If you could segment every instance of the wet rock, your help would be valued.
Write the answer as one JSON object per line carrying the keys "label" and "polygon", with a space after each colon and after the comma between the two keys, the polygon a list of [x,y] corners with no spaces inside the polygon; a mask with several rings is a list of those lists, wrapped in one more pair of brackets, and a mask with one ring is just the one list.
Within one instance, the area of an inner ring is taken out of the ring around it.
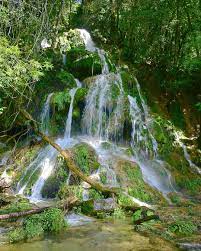
{"label": "wet rock", "polygon": [[189,251],[200,251],[201,249],[201,243],[179,243],[178,246],[184,250]]}

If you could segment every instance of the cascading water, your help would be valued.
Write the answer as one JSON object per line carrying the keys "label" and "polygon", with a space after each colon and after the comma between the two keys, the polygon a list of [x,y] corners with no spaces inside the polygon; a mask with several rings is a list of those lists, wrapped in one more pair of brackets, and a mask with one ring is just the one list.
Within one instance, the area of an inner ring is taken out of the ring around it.
{"label": "cascading water", "polygon": [[49,128],[50,112],[50,101],[53,94],[54,93],[50,93],[47,98],[43,108],[42,110],[41,117],[41,128],[42,132],[44,132],[47,136],[49,133]]}
{"label": "cascading water", "polygon": [[[44,184],[48,177],[50,176],[54,169],[58,154],[57,150],[51,146],[49,145],[43,149],[41,150],[36,158],[29,166],[26,171],[24,175],[19,182],[17,188],[18,194],[23,194],[33,175],[34,175],[39,169],[40,173],[39,177],[36,182],[32,188],[30,199],[32,201],[37,201],[41,199],[41,191]],[[64,137],[62,138],[58,138],[56,141],[57,145],[58,144],[63,148],[67,148],[73,146],[75,142],[71,139],[71,128],[72,120],[73,104],[75,95],[77,90],[81,87],[81,83],[77,80],[76,81],[77,86],[70,91],[71,101],[70,105],[66,122]]]}
{"label": "cascading water", "polygon": [[77,87],[70,90],[69,95],[70,93],[71,101],[69,109],[67,118],[66,122],[65,131],[64,137],[65,139],[69,139],[71,136],[71,130],[72,120],[73,104],[75,95],[78,89],[81,88],[82,85],[81,84],[77,79],[75,79]]}
{"label": "cascading water", "polygon": [[[125,95],[123,89],[122,82],[120,74],[110,73],[104,51],[96,48],[89,33],[84,30],[79,30],[85,44],[87,50],[92,52],[97,51],[102,63],[102,74],[96,77],[94,82],[90,87],[86,100],[86,104],[83,119],[83,131],[90,139],[91,144],[98,154],[101,165],[106,168],[108,180],[112,177],[113,182],[109,184],[116,186],[116,177],[112,168],[110,168],[111,164],[111,153],[101,147],[101,142],[112,140],[119,143],[120,137],[118,136],[123,135],[124,109],[124,99]],[[141,93],[140,86],[136,79],[136,85],[141,104],[141,108],[137,103],[137,99],[129,96],[130,109],[130,113],[133,129],[131,146],[133,150],[135,161],[140,165],[145,181],[159,190],[166,194],[167,193],[173,191],[173,188],[170,179],[170,175],[161,161],[157,159],[157,143],[150,130],[152,120],[149,114],[148,109]],[[115,92],[115,102],[113,102],[113,96]]]}
{"label": "cascading water", "polygon": [[136,98],[129,96],[128,97],[130,105],[130,115],[132,123],[132,138],[131,145],[134,155],[134,159],[139,165],[142,171],[145,181],[165,194],[166,194],[175,190],[172,184],[171,179],[170,173],[165,169],[166,163],[158,159],[157,158],[157,143],[150,131],[151,121],[146,104],[142,98],[140,91],[139,86],[138,87],[139,94],[143,109],[140,108],[137,102]]}

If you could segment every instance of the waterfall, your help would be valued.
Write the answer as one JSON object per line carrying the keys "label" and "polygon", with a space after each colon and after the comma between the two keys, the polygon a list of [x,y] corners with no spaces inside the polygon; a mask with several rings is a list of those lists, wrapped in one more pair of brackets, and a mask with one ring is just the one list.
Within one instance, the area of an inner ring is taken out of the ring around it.
{"label": "waterfall", "polygon": [[[49,145],[48,145],[40,151],[38,155],[34,161],[29,165],[24,175],[19,182],[17,186],[18,195],[19,194],[23,194],[30,181],[34,174],[35,174],[39,169],[40,173],[39,177],[35,183],[32,188],[30,199],[32,201],[37,201],[41,199],[41,191],[47,178],[51,175],[54,169],[56,162],[58,154],[57,150],[53,147]],[[71,101],[67,117],[64,136],[65,137],[56,139],[56,143],[60,145],[63,148],[71,147],[74,143],[74,142],[71,138],[71,126],[72,122],[73,104],[75,95],[77,90],[81,87],[81,83],[77,80],[76,81],[77,86],[70,91]]]}
{"label": "waterfall", "polygon": [[48,135],[49,133],[49,128],[50,112],[50,101],[53,94],[54,93],[50,93],[47,97],[46,101],[43,107],[41,115],[41,125],[42,123],[41,128],[42,132],[43,132]]}

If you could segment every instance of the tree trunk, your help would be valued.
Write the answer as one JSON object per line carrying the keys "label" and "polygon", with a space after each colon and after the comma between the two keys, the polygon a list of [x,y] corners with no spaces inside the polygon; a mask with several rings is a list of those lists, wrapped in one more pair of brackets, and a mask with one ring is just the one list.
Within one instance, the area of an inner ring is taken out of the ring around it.
{"label": "tree trunk", "polygon": [[[0,215],[0,220],[5,220],[13,218],[18,218],[34,214],[40,213],[46,210],[47,209],[51,208],[53,206],[47,206],[39,208],[34,208],[30,210],[20,212],[16,212],[7,214]],[[71,210],[73,206],[77,205],[79,201],[78,200],[76,197],[71,197],[66,201],[61,204],[62,205],[56,206],[57,208],[64,209],[66,211]]]}

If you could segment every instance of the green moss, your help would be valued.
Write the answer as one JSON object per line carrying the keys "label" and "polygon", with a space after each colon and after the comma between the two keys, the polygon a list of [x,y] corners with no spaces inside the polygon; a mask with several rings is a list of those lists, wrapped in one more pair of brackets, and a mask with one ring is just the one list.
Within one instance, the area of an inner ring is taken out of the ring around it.
{"label": "green moss", "polygon": [[136,88],[135,87],[135,81],[130,72],[124,71],[122,71],[121,74],[122,82],[124,90],[126,94],[126,95],[137,96],[138,96],[138,93]]}
{"label": "green moss", "polygon": [[97,160],[97,157],[95,152],[89,145],[85,144],[78,144],[80,145],[76,145],[73,150],[74,154],[74,158],[76,162],[76,163],[82,171],[88,175],[92,173],[94,171],[98,169],[100,165]]}
{"label": "green moss", "polygon": [[81,87],[83,88],[79,88],[76,93],[75,96],[75,101],[76,103],[81,101],[85,101],[85,98],[87,94],[87,88]]}
{"label": "green moss", "polygon": [[94,215],[94,202],[93,200],[90,200],[83,202],[81,206],[81,209],[82,213],[86,214],[87,215]]}
{"label": "green moss", "polygon": [[181,198],[178,194],[174,193],[170,193],[172,194],[168,194],[169,199],[170,197],[171,202],[177,205],[180,205],[181,203]]}
{"label": "green moss", "polygon": [[76,86],[76,82],[74,76],[66,71],[62,70],[58,72],[56,76],[62,85],[63,83],[63,86],[65,86],[71,89],[72,88]]}
{"label": "green moss", "polygon": [[100,175],[100,179],[101,183],[105,185],[107,182],[107,171],[105,170],[103,171],[101,171]]}
{"label": "green moss", "polygon": [[94,53],[89,52],[82,48],[77,48],[70,50],[67,54],[67,66],[71,73],[72,72],[73,73],[75,77],[82,80],[88,77],[95,75],[101,74],[102,69],[102,65],[99,57],[97,53],[96,52]]}
{"label": "green moss", "polygon": [[[14,163],[10,166],[8,172],[9,170],[12,174],[13,172],[13,178],[14,180],[13,183],[14,188],[18,182],[18,181],[22,179],[22,183],[20,184],[24,185],[28,180],[29,175],[23,175],[26,173],[26,169],[29,165],[36,157],[41,146],[42,145],[36,145],[32,147],[23,147],[16,151],[15,156],[13,162]],[[31,172],[34,170],[34,165],[33,168],[32,168],[28,171]]]}
{"label": "green moss", "polygon": [[141,171],[139,167],[133,167],[127,163],[128,164],[124,166],[124,170],[125,170],[128,176],[128,178],[132,183],[132,184],[128,189],[128,194],[143,201],[148,202],[153,202],[157,200],[155,196],[156,196],[157,193],[152,189],[150,189],[148,185],[144,182],[143,177]]}

